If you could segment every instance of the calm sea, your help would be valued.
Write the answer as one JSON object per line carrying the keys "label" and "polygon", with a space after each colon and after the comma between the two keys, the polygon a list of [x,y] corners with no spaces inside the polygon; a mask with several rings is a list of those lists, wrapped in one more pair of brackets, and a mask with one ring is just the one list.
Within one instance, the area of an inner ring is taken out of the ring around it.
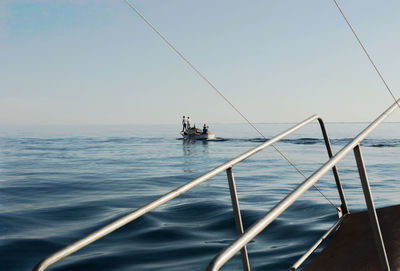
{"label": "calm sea", "polygon": [[[29,270],[43,258],[112,221],[263,142],[246,124],[227,125],[216,124],[209,127],[220,139],[210,142],[185,142],[179,138],[179,125],[96,126],[2,127],[0,131],[0,270]],[[236,234],[226,175],[220,174],[192,190],[54,265],[51,270],[203,270],[213,257],[235,239]],[[313,187],[247,246],[252,270],[287,270],[337,219],[336,211]],[[233,168],[245,227],[253,224],[304,179],[271,147]],[[384,123],[363,142],[362,150],[376,205],[380,207],[400,203],[400,123]],[[276,145],[308,176],[328,159],[317,123],[302,129]],[[354,212],[366,209],[353,156],[351,152],[338,166],[350,210]],[[339,150],[365,127],[367,123],[328,123],[327,127],[335,153]],[[318,188],[338,206],[339,201],[332,174],[328,173],[317,184]],[[293,124],[259,124],[259,129],[269,138]],[[240,256],[228,262],[224,270],[241,270]]]}

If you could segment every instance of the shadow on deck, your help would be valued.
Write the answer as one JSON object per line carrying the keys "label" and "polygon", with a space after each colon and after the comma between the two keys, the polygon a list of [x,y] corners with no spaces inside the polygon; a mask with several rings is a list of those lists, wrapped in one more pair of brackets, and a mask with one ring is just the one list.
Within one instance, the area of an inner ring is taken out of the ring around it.
{"label": "shadow on deck", "polygon": [[[367,210],[362,212],[352,213],[346,216],[339,228],[325,248],[303,269],[304,271],[325,270],[366,270],[380,270],[378,254],[370,224]],[[400,205],[376,209],[383,238],[391,270],[400,270]]]}

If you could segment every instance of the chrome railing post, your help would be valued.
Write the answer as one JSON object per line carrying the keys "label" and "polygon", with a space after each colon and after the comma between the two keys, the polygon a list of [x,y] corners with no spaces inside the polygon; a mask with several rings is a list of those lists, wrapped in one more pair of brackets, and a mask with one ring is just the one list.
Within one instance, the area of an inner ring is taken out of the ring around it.
{"label": "chrome railing post", "polygon": [[[349,212],[348,207],[346,201],[341,183],[338,172],[336,167],[335,165],[332,169],[338,191],[341,201],[341,209],[342,215],[350,213]],[[319,117],[318,119],[325,143],[328,154],[328,157],[332,159],[333,155],[330,142],[323,120]]]}
{"label": "chrome railing post", "polygon": [[[229,185],[232,204],[234,215],[235,216],[236,228],[238,235],[242,235],[244,231],[241,216],[238,198],[237,195],[236,186],[232,170],[232,168],[228,168],[226,171]],[[245,245],[241,250],[241,255],[243,266],[243,270],[248,271],[250,271],[250,268],[247,250],[246,246]]]}
{"label": "chrome railing post", "polygon": [[370,221],[371,226],[374,236],[377,247],[381,268],[381,270],[390,270],[389,264],[381,232],[378,219],[371,192],[361,152],[360,146],[359,144],[354,147],[354,152],[363,190],[365,199],[367,205]]}

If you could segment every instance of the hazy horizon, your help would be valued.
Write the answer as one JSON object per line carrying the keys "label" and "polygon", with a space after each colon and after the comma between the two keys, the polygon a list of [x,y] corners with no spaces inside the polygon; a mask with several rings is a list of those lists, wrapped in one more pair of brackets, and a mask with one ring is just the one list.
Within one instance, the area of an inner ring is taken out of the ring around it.
{"label": "hazy horizon", "polygon": [[[100,125],[169,124],[180,123],[182,115],[192,116],[196,123],[243,123],[243,119],[196,74],[122,1],[21,0],[11,1],[5,0],[0,3],[0,69],[0,125]],[[344,22],[332,1],[265,1],[245,3],[238,1],[138,1],[130,1],[253,123],[297,123],[314,114],[319,114],[327,123],[370,122],[394,102]],[[396,34],[400,26],[400,2],[391,0],[382,5],[379,1],[338,1],[396,96],[400,97],[400,79],[397,74],[400,67],[400,37]],[[400,123],[400,113],[398,109],[387,121]]]}

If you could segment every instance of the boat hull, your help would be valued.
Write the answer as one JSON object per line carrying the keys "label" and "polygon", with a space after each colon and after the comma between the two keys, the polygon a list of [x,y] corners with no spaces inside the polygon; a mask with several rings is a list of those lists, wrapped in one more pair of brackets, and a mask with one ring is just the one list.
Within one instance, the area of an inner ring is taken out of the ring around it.
{"label": "boat hull", "polygon": [[181,133],[181,134],[185,140],[213,140],[217,137],[215,135],[211,133],[205,134],[186,134],[182,132]]}

